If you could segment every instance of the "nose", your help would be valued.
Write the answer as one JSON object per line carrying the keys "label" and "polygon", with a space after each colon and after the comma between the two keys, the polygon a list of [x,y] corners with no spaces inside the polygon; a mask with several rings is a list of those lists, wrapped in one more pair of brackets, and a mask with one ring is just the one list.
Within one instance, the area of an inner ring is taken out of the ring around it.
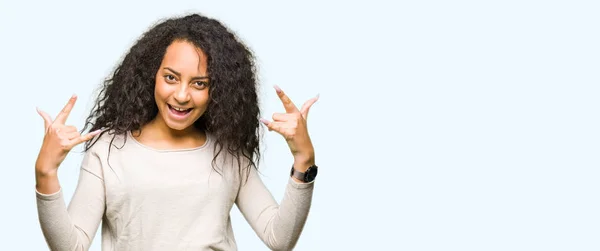
{"label": "nose", "polygon": [[187,84],[182,82],[177,89],[174,94],[174,100],[181,104],[184,104],[190,101],[191,97],[188,90]]}

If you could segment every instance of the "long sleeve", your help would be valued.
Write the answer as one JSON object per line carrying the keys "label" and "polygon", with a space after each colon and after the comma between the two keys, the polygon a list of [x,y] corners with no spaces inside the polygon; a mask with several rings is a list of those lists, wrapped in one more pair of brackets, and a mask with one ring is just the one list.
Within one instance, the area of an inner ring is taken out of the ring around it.
{"label": "long sleeve", "polygon": [[82,164],[77,187],[67,209],[63,195],[62,189],[53,194],[43,194],[36,190],[36,197],[39,221],[41,226],[42,231],[50,250],[64,251],[79,250],[88,250],[93,239],[97,231],[105,210],[105,193],[100,161],[99,156],[90,150],[85,154]]}
{"label": "long sleeve", "polygon": [[270,192],[269,192],[260,178],[256,170],[252,168],[246,182],[246,177],[241,177],[242,183],[237,198],[236,203],[240,211],[263,242],[272,250],[292,250],[296,244],[300,236],[308,216],[311,205],[314,185],[314,182],[308,183],[298,183],[291,178],[289,178],[283,198],[279,206]]}

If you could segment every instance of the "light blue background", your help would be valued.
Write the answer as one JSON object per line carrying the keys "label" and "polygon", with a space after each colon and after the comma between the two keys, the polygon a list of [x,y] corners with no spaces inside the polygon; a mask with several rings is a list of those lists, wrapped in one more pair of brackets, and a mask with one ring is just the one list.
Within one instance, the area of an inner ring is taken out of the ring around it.
{"label": "light blue background", "polygon": [[[600,250],[599,158],[600,148],[599,98],[600,92],[600,7],[597,1],[361,1],[303,1],[299,3],[252,1],[237,3],[226,1],[107,1],[88,4],[74,1],[4,1],[0,1],[0,80],[2,95],[0,202],[0,250],[47,250],[37,219],[34,190],[34,164],[43,136],[43,121],[34,110],[37,105],[54,116],[73,92],[81,96],[68,122],[80,128],[92,104],[93,91],[140,34],[161,18],[196,11],[219,19],[239,34],[257,55],[260,68],[262,110],[266,117],[283,110],[271,86],[278,83],[298,105],[320,92],[321,97],[309,114],[309,126],[321,170],[317,181],[311,214],[296,250]],[[292,159],[283,138],[271,132],[265,137],[266,149],[262,170],[265,182],[276,198],[281,199]],[[234,207],[232,213],[234,229],[240,250],[267,250]],[[82,154],[72,152],[61,167],[59,177],[68,201],[76,185]],[[101,250],[98,234],[90,250]]]}

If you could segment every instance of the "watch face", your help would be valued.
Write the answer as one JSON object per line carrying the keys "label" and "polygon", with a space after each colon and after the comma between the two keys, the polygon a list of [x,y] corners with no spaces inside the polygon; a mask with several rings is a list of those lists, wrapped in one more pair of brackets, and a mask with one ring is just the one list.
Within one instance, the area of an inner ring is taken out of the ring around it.
{"label": "watch face", "polygon": [[311,166],[307,171],[305,177],[305,182],[309,182],[314,180],[315,179],[317,175],[318,169],[316,166]]}

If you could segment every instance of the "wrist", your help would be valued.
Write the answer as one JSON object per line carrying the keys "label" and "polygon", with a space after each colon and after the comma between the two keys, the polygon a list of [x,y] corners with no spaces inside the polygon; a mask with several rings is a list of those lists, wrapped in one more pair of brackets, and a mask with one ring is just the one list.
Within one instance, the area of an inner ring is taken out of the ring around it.
{"label": "wrist", "polygon": [[56,175],[59,165],[60,164],[55,164],[55,162],[49,159],[42,156],[38,156],[38,157],[35,164],[35,169],[36,175],[43,176],[47,176]]}
{"label": "wrist", "polygon": [[310,155],[306,154],[308,155],[298,155],[294,156],[294,168],[299,171],[303,172],[305,171],[311,166],[315,164],[315,161],[314,154]]}
{"label": "wrist", "polygon": [[39,177],[43,177],[41,178],[55,176],[57,175],[57,169],[55,168],[50,168],[46,167],[36,166],[35,171],[36,176]]}
{"label": "wrist", "polygon": [[37,172],[37,169],[36,171],[36,189],[39,193],[44,194],[53,194],[60,190],[60,186],[58,180],[57,173],[55,172]]}
{"label": "wrist", "polygon": [[310,160],[311,159],[306,159],[302,160],[295,160],[293,165],[295,170],[302,172],[304,172],[311,166],[315,164],[315,163],[314,159]]}

